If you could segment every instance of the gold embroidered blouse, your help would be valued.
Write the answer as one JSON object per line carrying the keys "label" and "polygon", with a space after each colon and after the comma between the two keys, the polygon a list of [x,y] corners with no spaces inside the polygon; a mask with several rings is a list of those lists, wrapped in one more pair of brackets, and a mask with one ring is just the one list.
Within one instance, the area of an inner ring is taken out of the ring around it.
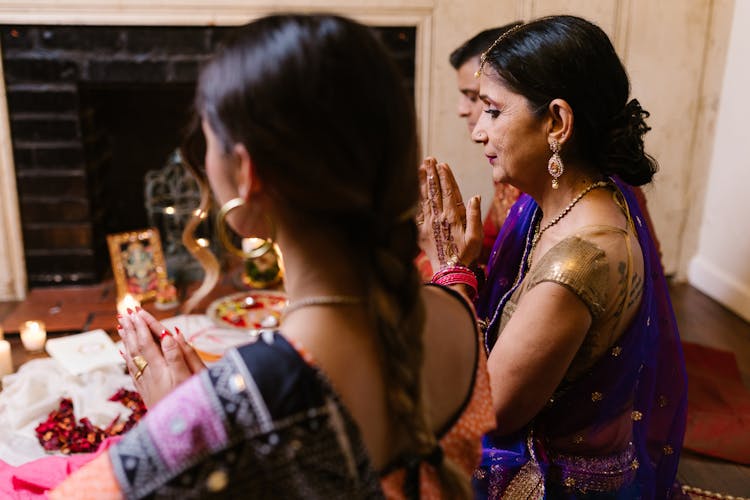
{"label": "gold embroidered blouse", "polygon": [[640,301],[641,279],[633,270],[633,258],[631,232],[612,226],[599,225],[582,228],[575,234],[560,241],[541,257],[529,271],[504,307],[499,327],[500,335],[507,324],[523,296],[536,285],[543,282],[555,282],[572,291],[588,307],[592,317],[592,324],[583,342],[565,375],[563,383],[575,380],[586,371],[606,352],[613,347],[624,329],[619,320],[629,308],[636,307]]}

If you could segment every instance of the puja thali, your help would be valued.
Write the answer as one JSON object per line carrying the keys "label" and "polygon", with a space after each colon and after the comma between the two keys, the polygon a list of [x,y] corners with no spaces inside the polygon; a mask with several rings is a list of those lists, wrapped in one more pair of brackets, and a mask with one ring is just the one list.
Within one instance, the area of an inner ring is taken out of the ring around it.
{"label": "puja thali", "polygon": [[252,290],[229,295],[216,300],[210,304],[204,315],[181,315],[162,320],[164,327],[172,331],[176,326],[205,362],[218,361],[227,349],[255,341],[263,330],[275,330],[280,324],[282,312],[287,303],[286,295],[281,292],[261,290]]}
{"label": "puja thali", "polygon": [[261,290],[253,290],[238,293],[223,297],[211,303],[205,314],[219,326],[244,330],[251,330],[272,329],[279,326],[283,309],[287,304],[287,299],[285,294],[281,292]]}

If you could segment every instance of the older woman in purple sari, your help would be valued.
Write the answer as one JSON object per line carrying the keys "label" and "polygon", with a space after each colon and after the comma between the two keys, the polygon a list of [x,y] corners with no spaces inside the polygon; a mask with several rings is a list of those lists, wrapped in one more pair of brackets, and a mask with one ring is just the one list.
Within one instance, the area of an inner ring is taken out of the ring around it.
{"label": "older woman in purple sari", "polygon": [[[483,462],[475,474],[475,491],[480,498],[668,498],[671,494],[684,433],[686,404],[686,377],[679,339],[657,250],[630,187],[650,183],[657,166],[644,151],[643,136],[649,129],[644,120],[648,115],[635,99],[628,100],[629,78],[605,33],[592,23],[572,16],[553,16],[524,24],[503,34],[482,57],[479,92],[485,108],[472,136],[483,145],[495,180],[510,183],[525,193],[515,204],[499,234],[490,257],[486,282],[475,302],[478,318],[484,324],[497,429],[485,437]],[[465,265],[476,259],[479,238],[477,201],[473,199],[465,209],[449,167],[428,158],[421,168],[423,210],[419,217],[422,243],[437,272],[435,280],[475,293]]]}

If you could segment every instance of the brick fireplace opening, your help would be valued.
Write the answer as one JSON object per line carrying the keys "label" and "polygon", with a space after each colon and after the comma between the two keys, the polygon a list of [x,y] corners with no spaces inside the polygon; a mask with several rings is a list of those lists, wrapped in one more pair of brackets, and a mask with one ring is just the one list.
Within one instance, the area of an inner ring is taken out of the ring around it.
{"label": "brick fireplace opening", "polygon": [[[148,225],[144,200],[144,176],[147,171],[162,168],[179,142],[189,109],[199,68],[231,27],[32,26],[5,26],[1,26],[4,70],[28,281],[30,287],[99,282],[109,273],[109,258],[105,241],[106,234],[142,228]],[[414,90],[416,27],[376,27],[377,32],[393,54],[404,75],[404,85]]]}

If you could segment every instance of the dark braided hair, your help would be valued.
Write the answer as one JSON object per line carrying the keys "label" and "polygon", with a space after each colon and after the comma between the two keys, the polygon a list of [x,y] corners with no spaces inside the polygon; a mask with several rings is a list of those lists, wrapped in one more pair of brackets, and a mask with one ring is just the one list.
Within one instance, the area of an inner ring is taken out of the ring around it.
{"label": "dark braided hair", "polygon": [[[258,175],[277,205],[336,231],[357,255],[369,255],[368,275],[364,277],[369,289],[371,314],[378,332],[389,413],[400,434],[410,440],[405,447],[407,454],[421,457],[432,454],[437,446],[425,405],[421,381],[423,350],[424,307],[421,298],[421,280],[413,262],[418,252],[414,212],[418,198],[416,119],[412,100],[407,94],[398,71],[372,30],[350,20],[332,15],[279,15],[262,18],[239,30],[203,72],[199,82],[196,107],[229,151],[234,144],[243,143],[251,155]],[[448,459],[435,462],[446,492],[450,497],[468,497],[471,488]]]}

